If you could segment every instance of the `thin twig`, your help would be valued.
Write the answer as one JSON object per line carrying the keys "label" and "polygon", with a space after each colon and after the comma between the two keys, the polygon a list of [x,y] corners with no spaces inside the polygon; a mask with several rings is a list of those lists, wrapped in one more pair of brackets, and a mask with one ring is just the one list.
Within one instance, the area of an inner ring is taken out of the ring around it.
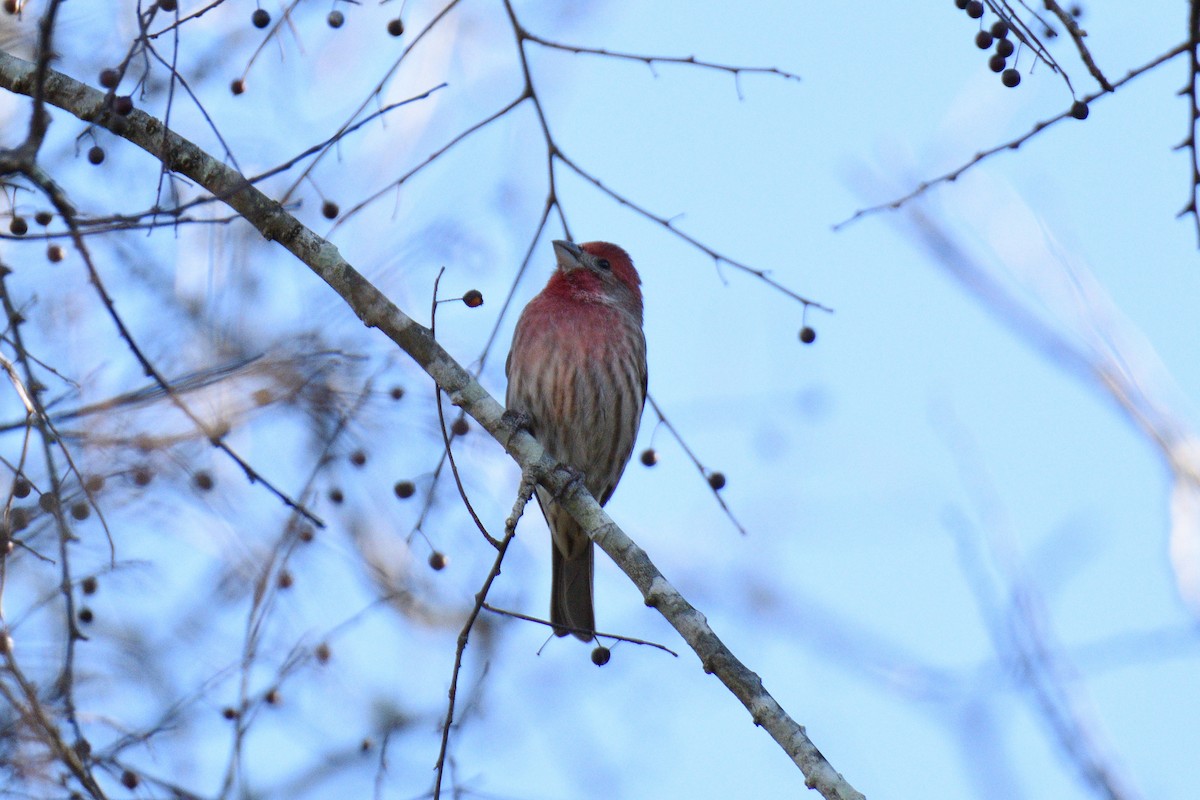
{"label": "thin twig", "polygon": [[747,535],[747,531],[725,502],[719,490],[715,489],[707,480],[711,472],[698,458],[663,412],[660,407],[651,395],[646,396],[659,421],[679,444],[703,477],[714,497],[727,517],[743,536]]}
{"label": "thin twig", "polygon": [[[83,260],[93,287],[122,339],[147,376],[160,386],[171,401],[204,435],[211,445],[225,454],[241,469],[250,483],[259,483],[286,506],[301,514],[319,527],[324,527],[324,521],[277,487],[231,448],[224,440],[224,432],[205,422],[178,396],[162,373],[147,357],[118,312],[83,239],[78,233],[74,220],[74,208],[60,188],[46,177],[34,164],[25,170],[25,175],[43,191],[71,230],[75,247]],[[164,142],[163,134],[159,134],[160,140]]]}
{"label": "thin twig", "polygon": [[[556,623],[552,623],[547,620],[515,611],[500,608],[484,602],[483,608],[495,614],[535,623],[540,625],[557,629],[563,629],[574,632],[575,628]],[[594,633],[597,639],[605,638],[653,648],[661,650],[673,656],[678,657],[678,653],[659,643],[619,634],[592,631],[588,629],[588,633]]]}
{"label": "thin twig", "polygon": [[[937,177],[921,182],[910,192],[891,201],[859,209],[849,217],[833,225],[832,230],[838,231],[866,216],[899,209],[934,186],[954,181],[966,172],[997,153],[1009,150],[1015,151],[1024,143],[1051,126],[1072,117],[1072,110],[1068,109],[1049,119],[1038,122],[1027,132],[1011,140],[976,153],[969,161],[956,168]],[[1114,84],[1110,90],[1103,90],[1084,97],[1080,102],[1089,106],[1097,99],[1119,88],[1131,80],[1155,68],[1191,48],[1188,42],[1175,47],[1145,64],[1132,70]]]}
{"label": "thin twig", "polygon": [[522,40],[533,42],[550,49],[555,49],[576,54],[594,55],[611,59],[637,61],[645,64],[653,71],[655,63],[674,64],[727,72],[733,76],[739,100],[743,98],[740,85],[741,74],[756,74],[771,75],[787,80],[801,81],[801,77],[797,74],[774,67],[756,67],[724,64],[698,59],[694,56],[680,57],[649,55],[616,51],[600,48],[572,45],[547,39],[532,33],[521,27]]}
{"label": "thin twig", "polygon": [[[495,579],[499,576],[502,564],[509,545],[515,537],[515,520],[512,526],[506,525],[505,534],[498,544],[496,556],[479,592],[475,595],[475,603],[461,629],[457,640],[455,657],[448,694],[446,715],[442,727],[439,752],[435,765],[435,779],[433,791],[433,800],[440,800],[449,743],[450,732],[453,725],[459,677],[469,636],[482,610],[488,593]],[[524,475],[519,491],[518,503],[523,498],[526,504],[533,491],[535,483],[528,477]]]}
{"label": "thin twig", "polygon": [[[445,423],[445,417],[442,402],[442,389],[434,382],[434,398],[445,452],[461,499],[477,528],[487,541],[495,548],[499,548],[500,542],[490,534],[471,503],[464,487],[452,450],[452,436]],[[442,267],[435,278],[431,306],[431,320],[430,329],[431,333],[436,339],[436,315],[439,302],[437,293],[441,278],[446,270]]]}
{"label": "thin twig", "polygon": [[1200,201],[1200,155],[1197,138],[1200,133],[1200,48],[1200,0],[1189,0],[1188,36],[1189,40],[1187,47],[1189,54],[1188,81],[1181,93],[1189,100],[1188,123],[1188,135],[1176,149],[1188,149],[1191,170],[1189,201],[1177,215],[1179,217],[1190,215],[1197,232],[1198,244],[1200,246],[1200,210],[1197,205]]}
{"label": "thin twig", "polygon": [[1076,46],[1081,59],[1093,77],[1105,91],[1112,92],[1114,88],[1100,70],[1084,41],[1087,34],[1080,28],[1072,14],[1065,10],[1054,0],[1044,0],[1045,7],[1057,17],[1066,29]]}

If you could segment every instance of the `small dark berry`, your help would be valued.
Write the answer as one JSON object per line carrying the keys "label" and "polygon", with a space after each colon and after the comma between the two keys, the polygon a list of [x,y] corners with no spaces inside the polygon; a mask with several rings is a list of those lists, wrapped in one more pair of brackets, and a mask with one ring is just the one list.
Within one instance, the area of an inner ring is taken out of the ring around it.
{"label": "small dark berry", "polygon": [[315,530],[310,526],[306,526],[300,529],[298,533],[298,537],[301,542],[308,543],[312,542],[315,537]]}
{"label": "small dark berry", "polygon": [[435,551],[430,554],[428,561],[430,567],[436,571],[441,571],[446,567],[448,560],[446,556],[440,551]]}
{"label": "small dark berry", "polygon": [[18,216],[13,216],[10,222],[9,228],[11,233],[16,236],[24,236],[28,231],[28,224],[24,217]]}
{"label": "small dark berry", "polygon": [[49,225],[53,219],[53,213],[43,210],[37,212],[34,217],[36,222],[40,225],[45,226]]}
{"label": "small dark berry", "polygon": [[978,48],[984,50],[990,48],[994,40],[992,35],[990,33],[981,30],[976,34],[975,43]]}
{"label": "small dark berry", "polygon": [[367,457],[364,451],[360,450],[356,450],[350,455],[349,460],[354,466],[361,467],[366,463]]}
{"label": "small dark berry", "polygon": [[145,487],[153,480],[153,473],[148,467],[140,466],[133,471],[133,480],[136,485],[140,487]]}
{"label": "small dark berry", "polygon": [[402,20],[399,18],[394,18],[387,23],[387,30],[390,35],[394,37],[398,37],[402,35],[404,31],[404,26]]}
{"label": "small dark berry", "polygon": [[1070,7],[1070,12],[1071,16],[1077,19],[1082,17],[1083,11],[1082,7],[1078,4],[1075,4]]}
{"label": "small dark berry", "polygon": [[4,0],[3,7],[6,12],[13,15],[17,14],[19,10],[18,0]]}
{"label": "small dark berry", "polygon": [[995,53],[1000,56],[1006,58],[1012,55],[1015,49],[1015,47],[1010,39],[1001,39],[996,42]]}
{"label": "small dark berry", "polygon": [[87,156],[89,162],[94,165],[99,165],[105,160],[105,152],[100,146],[96,145],[89,149]]}
{"label": "small dark berry", "polygon": [[251,20],[253,25],[257,28],[262,29],[268,26],[271,20],[270,14],[264,9],[258,7],[252,14]]}
{"label": "small dark berry", "polygon": [[241,95],[245,90],[244,80],[239,78],[232,81],[231,84],[231,91],[234,96]]}
{"label": "small dark berry", "polygon": [[999,39],[1003,39],[1007,37],[1010,31],[1010,27],[1006,20],[1001,19],[994,22],[989,29],[993,36]]}
{"label": "small dark berry", "polygon": [[158,4],[160,9],[166,12],[174,12],[177,8],[177,0],[159,0]]}
{"label": "small dark berry", "polygon": [[602,646],[596,646],[591,653],[591,661],[597,666],[603,666],[609,662],[611,654],[609,648]]}
{"label": "small dark berry", "polygon": [[274,706],[279,704],[280,700],[280,696],[278,690],[274,688],[272,688],[265,694],[264,699],[267,704]]}
{"label": "small dark berry", "polygon": [[329,491],[328,496],[330,501],[335,504],[341,504],[344,500],[344,493],[338,488],[334,488]]}
{"label": "small dark berry", "polygon": [[127,788],[131,789],[136,788],[139,782],[138,776],[133,772],[129,770],[125,770],[122,774],[121,779],[121,783]]}
{"label": "small dark berry", "polygon": [[988,61],[988,65],[992,72],[998,73],[1002,72],[1006,66],[1006,58],[997,54],[993,54]]}
{"label": "small dark berry", "polygon": [[116,69],[108,68],[101,71],[99,78],[99,82],[102,87],[108,89],[114,89],[118,86],[120,79],[120,75]]}
{"label": "small dark berry", "polygon": [[482,306],[484,301],[482,293],[477,290],[473,289],[466,292],[462,298],[463,302],[470,308],[476,308]]}
{"label": "small dark berry", "polygon": [[45,492],[38,499],[38,504],[42,511],[47,513],[51,513],[58,507],[58,500],[57,496],[50,492]]}
{"label": "small dark berry", "polygon": [[331,651],[330,646],[326,643],[322,642],[314,648],[314,656],[319,663],[324,664],[330,660],[331,656]]}
{"label": "small dark berry", "polygon": [[47,257],[50,262],[55,263],[61,262],[64,258],[64,252],[61,246],[57,245],[50,245],[47,249]]}
{"label": "small dark berry", "polygon": [[470,427],[465,417],[459,417],[452,422],[451,431],[455,436],[464,436],[469,432]]}
{"label": "small dark berry", "polygon": [[984,4],[979,0],[971,0],[967,3],[966,10],[967,15],[973,19],[978,19],[982,17],[984,13]]}
{"label": "small dark berry", "polygon": [[640,454],[640,460],[643,465],[649,467],[656,465],[658,461],[658,455],[655,449],[651,448],[647,448]]}
{"label": "small dark berry", "polygon": [[23,530],[28,527],[30,519],[29,511],[23,507],[16,507],[11,510],[9,518],[9,525],[12,532],[17,532]]}
{"label": "small dark berry", "polygon": [[232,707],[226,706],[222,711],[222,715],[225,719],[229,720],[233,720],[237,718],[238,714],[236,710]]}
{"label": "small dark berry", "polygon": [[726,479],[722,472],[711,472],[708,477],[708,483],[712,489],[718,491],[725,487],[726,483]]}
{"label": "small dark berry", "polygon": [[73,504],[70,509],[70,512],[73,518],[78,521],[82,521],[88,518],[91,512],[91,507],[85,501],[80,501]]}
{"label": "small dark berry", "polygon": [[1058,31],[1051,27],[1047,26],[1043,32],[1043,36],[1048,39],[1052,39],[1058,37]]}
{"label": "small dark berry", "polygon": [[1003,71],[1001,76],[1002,82],[1006,87],[1013,88],[1020,84],[1021,78],[1019,71],[1011,68]]}
{"label": "small dark berry", "polygon": [[86,595],[94,595],[98,588],[98,579],[94,576],[86,576],[81,582],[81,590]]}
{"label": "small dark berry", "polygon": [[407,499],[412,497],[415,493],[415,485],[410,481],[398,481],[394,487],[394,492],[397,497],[401,499]]}
{"label": "small dark berry", "polygon": [[961,10],[966,8],[968,0],[955,0],[955,4],[957,8]]}
{"label": "small dark berry", "polygon": [[114,97],[113,108],[116,113],[122,116],[127,116],[134,108],[132,97],[128,95]]}
{"label": "small dark berry", "polygon": [[366,753],[370,751],[373,746],[373,741],[369,738],[364,738],[360,744],[360,750],[362,753]]}
{"label": "small dark berry", "polygon": [[202,491],[209,491],[213,489],[215,484],[213,476],[207,471],[202,470],[195,473],[193,477],[193,485],[198,489]]}
{"label": "small dark berry", "polygon": [[327,22],[330,27],[336,29],[343,26],[345,19],[343,13],[337,10],[334,10],[329,13],[327,17]]}
{"label": "small dark berry", "polygon": [[1089,115],[1089,108],[1086,102],[1080,101],[1075,101],[1070,110],[1070,115],[1074,118],[1080,120],[1086,119]]}
{"label": "small dark berry", "polygon": [[89,475],[84,484],[87,491],[91,493],[98,493],[104,488],[105,480],[104,476],[97,474]]}
{"label": "small dark berry", "polygon": [[402,387],[398,386],[394,386],[389,390],[389,394],[392,400],[400,400],[404,395],[405,391]]}
{"label": "small dark berry", "polygon": [[89,624],[94,621],[94,615],[90,608],[84,607],[80,609],[78,616],[80,621],[85,624]]}
{"label": "small dark berry", "polygon": [[279,588],[284,590],[289,589],[294,585],[294,579],[291,573],[287,570],[283,570],[278,573],[277,580],[277,584]]}
{"label": "small dark berry", "polygon": [[807,325],[802,327],[799,333],[800,341],[805,344],[810,344],[814,342],[816,338],[816,334],[815,329]]}
{"label": "small dark berry", "polygon": [[17,498],[22,499],[26,497],[30,494],[32,487],[29,481],[24,478],[19,477],[13,482],[12,492],[13,496]]}
{"label": "small dark berry", "polygon": [[335,219],[339,213],[339,207],[334,201],[325,200],[322,206],[322,215],[327,219]]}

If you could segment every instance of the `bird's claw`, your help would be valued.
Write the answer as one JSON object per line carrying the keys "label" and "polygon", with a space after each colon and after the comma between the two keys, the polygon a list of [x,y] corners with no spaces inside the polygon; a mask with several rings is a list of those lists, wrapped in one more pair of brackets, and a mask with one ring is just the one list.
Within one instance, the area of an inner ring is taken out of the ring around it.
{"label": "bird's claw", "polygon": [[526,411],[515,409],[506,409],[502,414],[501,422],[509,426],[514,434],[519,431],[532,431],[532,418]]}
{"label": "bird's claw", "polygon": [[556,469],[557,472],[562,472],[566,477],[561,489],[553,494],[554,499],[560,501],[574,492],[577,487],[584,486],[585,476],[583,472],[572,466],[565,464],[561,464]]}
{"label": "bird's claw", "polygon": [[502,414],[501,422],[509,428],[509,442],[519,432],[523,431],[532,433],[532,417],[526,412],[522,410],[506,409]]}

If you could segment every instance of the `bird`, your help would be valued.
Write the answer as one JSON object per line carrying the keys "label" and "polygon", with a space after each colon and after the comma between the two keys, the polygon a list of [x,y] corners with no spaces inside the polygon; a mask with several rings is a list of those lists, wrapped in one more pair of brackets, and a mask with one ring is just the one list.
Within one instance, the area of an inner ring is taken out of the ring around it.
{"label": "bird", "polygon": [[[544,289],[527,304],[517,323],[506,365],[508,411],[516,414],[553,459],[578,472],[588,490],[602,506],[610,500],[634,449],[646,397],[648,376],[641,279],[627,252],[613,243],[553,241],[556,266]],[[595,637],[593,594],[594,545],[578,524],[545,488],[538,486],[536,496],[552,536],[551,624],[557,637],[572,634],[586,643]]]}

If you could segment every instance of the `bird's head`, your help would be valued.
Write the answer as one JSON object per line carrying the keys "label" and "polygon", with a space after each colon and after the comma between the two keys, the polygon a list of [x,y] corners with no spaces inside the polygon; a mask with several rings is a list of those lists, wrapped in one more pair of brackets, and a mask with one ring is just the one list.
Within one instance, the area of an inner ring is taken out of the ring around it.
{"label": "bird's head", "polygon": [[610,303],[633,306],[640,312],[641,306],[640,278],[628,254],[619,246],[606,242],[589,242],[581,244],[556,239],[553,243],[558,268],[551,280],[552,285],[557,283],[564,290],[578,297],[588,297]]}

